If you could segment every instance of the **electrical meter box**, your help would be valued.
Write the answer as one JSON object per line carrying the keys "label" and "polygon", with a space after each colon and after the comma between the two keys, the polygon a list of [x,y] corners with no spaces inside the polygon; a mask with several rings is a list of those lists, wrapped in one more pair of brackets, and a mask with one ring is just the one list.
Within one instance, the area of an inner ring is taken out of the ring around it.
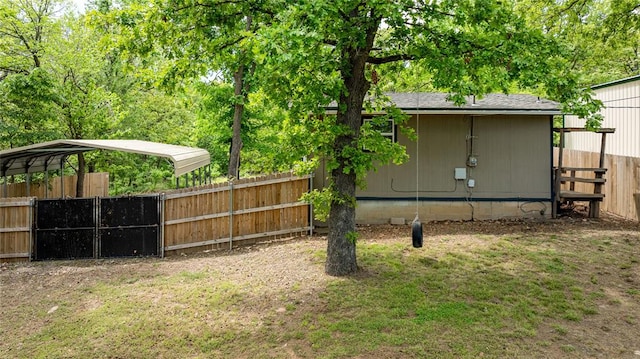
{"label": "electrical meter box", "polygon": [[462,167],[464,168],[454,168],[454,179],[457,180],[463,180],[467,178],[466,172],[466,168]]}

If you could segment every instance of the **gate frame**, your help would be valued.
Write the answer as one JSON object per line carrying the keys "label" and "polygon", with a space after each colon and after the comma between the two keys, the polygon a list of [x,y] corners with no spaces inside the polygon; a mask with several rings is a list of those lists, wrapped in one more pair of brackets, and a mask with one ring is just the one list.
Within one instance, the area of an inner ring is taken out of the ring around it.
{"label": "gate frame", "polygon": [[156,206],[156,212],[158,220],[157,226],[156,247],[156,254],[152,257],[164,258],[163,244],[164,238],[164,224],[163,220],[164,202],[164,194],[156,193],[150,194],[141,194],[122,196],[114,196],[98,197],[96,203],[97,208],[96,209],[96,250],[95,259],[114,258],[121,258],[136,257],[134,256],[112,257],[106,257],[102,256],[102,243],[100,231],[111,228],[131,228],[142,227],[140,226],[134,226],[102,227],[101,223],[102,215],[102,199],[134,198],[153,197],[157,198]]}
{"label": "gate frame", "polygon": [[[164,258],[164,194],[156,193],[154,194],[145,194],[129,196],[120,196],[102,197],[98,196],[92,197],[48,199],[31,199],[29,206],[30,229],[29,232],[29,261],[39,261],[48,259],[36,259],[37,237],[38,201],[56,201],[93,200],[92,213],[93,222],[92,229],[93,230],[92,239],[93,248],[92,251],[92,257],[85,259],[97,259],[112,258],[102,256],[102,241],[101,230],[123,228],[136,228],[142,226],[130,226],[104,227],[101,225],[102,215],[102,199],[132,198],[151,197],[156,198],[155,216],[158,220],[154,226],[157,228],[155,255],[143,255]],[[54,258],[48,260],[63,260],[72,258]],[[123,256],[123,258],[128,257],[135,257],[133,256]]]}
{"label": "gate frame", "polygon": [[[30,246],[29,261],[58,260],[73,259],[71,258],[36,259],[37,253],[37,234],[39,229],[37,225],[38,221],[38,202],[42,201],[43,202],[64,201],[87,200],[92,200],[94,205],[92,210],[93,222],[94,222],[92,227],[82,227],[86,230],[92,228],[93,233],[92,244],[93,248],[91,257],[84,257],[78,259],[95,259],[96,237],[96,230],[95,225],[96,218],[95,205],[98,200],[97,197],[71,197],[67,198],[33,198],[30,210],[31,223],[30,240]],[[46,228],[44,231],[54,230],[54,228]]]}

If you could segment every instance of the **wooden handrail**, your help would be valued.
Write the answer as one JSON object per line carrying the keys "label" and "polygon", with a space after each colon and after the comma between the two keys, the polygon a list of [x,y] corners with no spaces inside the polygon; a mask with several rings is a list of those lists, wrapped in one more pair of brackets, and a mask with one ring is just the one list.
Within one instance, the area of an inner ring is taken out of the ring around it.
{"label": "wooden handrail", "polygon": [[580,127],[567,127],[565,128],[554,128],[553,131],[556,132],[584,132],[605,133],[615,133],[615,128],[601,128],[597,130],[594,131],[590,130]]}
{"label": "wooden handrail", "polygon": [[580,167],[582,168],[576,167],[562,167],[559,169],[563,172],[570,171],[583,171],[588,172],[605,173],[607,172],[607,168],[586,168]]}

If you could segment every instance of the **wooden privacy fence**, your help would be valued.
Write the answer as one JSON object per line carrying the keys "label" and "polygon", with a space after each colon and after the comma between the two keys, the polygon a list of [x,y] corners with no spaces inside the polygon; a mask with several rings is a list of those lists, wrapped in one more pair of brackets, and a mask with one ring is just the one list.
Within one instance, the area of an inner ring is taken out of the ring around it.
{"label": "wooden privacy fence", "polygon": [[[603,192],[605,195],[601,205],[601,209],[626,219],[640,221],[640,158],[632,157],[608,155],[604,155],[604,166],[607,170],[606,175],[607,180],[604,184]],[[563,154],[563,163],[567,164],[573,167],[592,167],[599,162],[600,153],[564,149]],[[576,192],[593,192],[593,184],[576,182],[574,186]],[[562,187],[568,189],[571,183],[565,183]]]}
{"label": "wooden privacy fence", "polygon": [[[231,248],[234,243],[256,241],[282,236],[290,236],[311,231],[311,209],[308,203],[300,201],[301,196],[310,190],[311,176],[295,176],[291,174],[280,174],[264,177],[246,179],[179,190],[159,195],[161,246],[162,251],[160,255],[222,247]],[[42,224],[57,230],[63,224],[55,220],[43,219],[44,212],[36,213],[37,203],[53,200],[38,200],[34,198],[0,198],[0,261],[27,261],[36,258],[34,250],[37,239],[34,233],[39,230],[33,223],[47,222]],[[130,206],[117,212],[119,216],[126,216],[126,212],[135,217],[148,217],[147,209],[154,210],[154,206]],[[115,198],[97,198],[99,203],[120,198],[125,199],[130,197],[119,197]]]}
{"label": "wooden privacy fence", "polygon": [[311,230],[310,207],[308,203],[300,201],[301,196],[310,190],[310,176],[294,176],[289,173],[209,185],[166,193],[164,199],[164,251],[173,252],[192,248],[205,249],[228,245],[230,249],[236,242],[303,233]]}
{"label": "wooden privacy fence", "polygon": [[32,235],[33,212],[34,198],[0,198],[0,261],[6,262],[17,261],[24,261],[29,260],[31,251]]}
{"label": "wooden privacy fence", "polygon": [[[62,198],[62,187],[64,184],[64,197],[75,197],[76,192],[77,176],[64,176],[63,179],[60,177],[53,177],[47,178],[49,184],[45,185],[44,181],[40,182],[31,182],[28,188],[26,182],[14,183],[10,183],[6,184],[6,188],[0,188],[0,197],[24,197],[31,196],[39,198]],[[84,192],[83,197],[108,196],[109,186],[109,173],[103,172],[97,173],[85,173]],[[0,187],[5,187],[3,183]]]}

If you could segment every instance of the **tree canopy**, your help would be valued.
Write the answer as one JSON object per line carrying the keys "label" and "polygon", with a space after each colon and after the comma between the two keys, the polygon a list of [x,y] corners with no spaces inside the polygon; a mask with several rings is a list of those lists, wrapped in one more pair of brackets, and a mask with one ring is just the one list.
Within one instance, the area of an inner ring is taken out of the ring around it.
{"label": "tree canopy", "polygon": [[[408,158],[403,146],[384,139],[372,123],[362,124],[362,108],[379,110],[401,123],[404,117],[384,95],[385,91],[439,91],[448,93],[451,100],[463,104],[466,95],[480,96],[492,92],[528,92],[561,102],[565,110],[585,118],[587,128],[599,126],[599,103],[591,99],[587,86],[639,73],[639,4],[631,0],[336,0],[177,0],[92,0],[86,14],[78,14],[66,9],[62,0],[9,0],[0,5],[0,148],[13,147],[56,138],[133,138],[204,147],[211,150],[215,173],[235,177],[246,174],[286,170],[312,171],[319,159],[326,161],[331,185],[308,196],[329,219],[327,272],[336,276],[356,271],[355,186],[365,184],[365,174],[384,163],[402,163]],[[109,169],[123,191],[150,190],[172,183],[166,162],[101,153],[77,158],[76,169],[80,175],[87,164],[89,171]],[[325,108],[331,103],[338,108],[336,116],[325,116]]]}
{"label": "tree canopy", "polygon": [[640,3],[633,0],[574,0],[570,1],[528,0],[518,0],[515,9],[524,16],[530,26],[538,27],[547,34],[560,39],[567,45],[568,51],[566,57],[570,63],[572,71],[580,76],[581,85],[588,86],[640,74],[640,35]]}
{"label": "tree canopy", "polygon": [[[362,131],[361,110],[367,106],[393,108],[381,95],[376,68],[399,62],[406,66],[414,66],[429,74],[429,82],[433,88],[448,92],[455,103],[462,103],[466,95],[481,95],[496,91],[507,92],[515,86],[546,95],[563,103],[565,108],[586,118],[589,124],[596,125],[598,105],[593,103],[586,91],[582,91],[566,57],[567,49],[557,39],[530,25],[512,9],[512,3],[496,1],[440,1],[436,2],[402,1],[301,1],[281,5],[274,22],[258,36],[263,51],[258,67],[264,69],[274,87],[275,95],[290,99],[301,120],[308,125],[310,132],[319,133],[323,140],[316,142],[313,154],[327,160],[332,182],[321,196],[329,205],[329,228],[326,272],[333,275],[349,274],[357,269],[355,250],[355,186],[377,162],[403,161],[403,154],[393,142],[378,151],[362,151],[366,135]],[[306,119],[304,114],[311,111],[318,115],[330,101],[336,101],[338,108],[337,115],[331,122],[323,119],[322,124]]]}

